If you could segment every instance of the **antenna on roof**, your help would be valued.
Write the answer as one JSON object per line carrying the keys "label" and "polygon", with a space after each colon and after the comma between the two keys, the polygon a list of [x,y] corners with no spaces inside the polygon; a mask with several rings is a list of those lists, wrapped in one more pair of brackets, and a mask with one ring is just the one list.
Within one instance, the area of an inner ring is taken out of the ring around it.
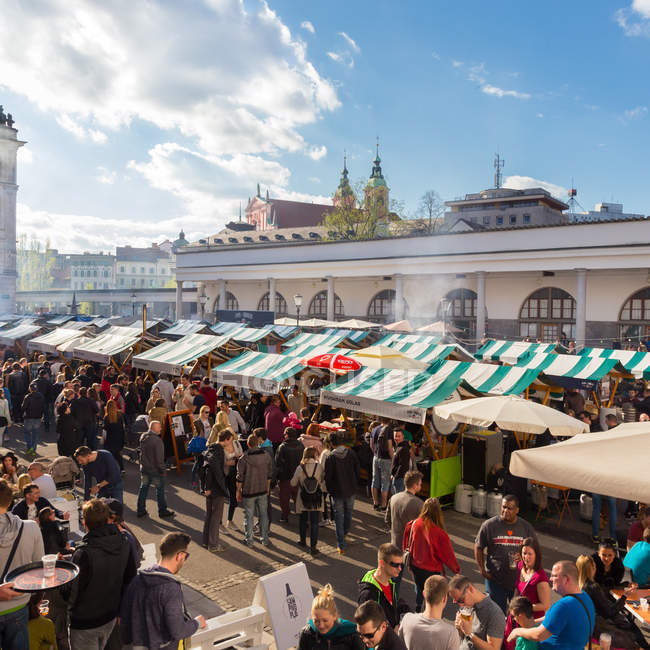
{"label": "antenna on roof", "polygon": [[242,220],[242,209],[241,200],[239,203],[239,222],[243,221]]}
{"label": "antenna on roof", "polygon": [[576,198],[577,194],[577,190],[574,186],[574,180],[572,176],[571,187],[568,191],[568,196],[569,198],[567,202],[569,206],[569,215],[574,215],[579,211],[575,208],[578,207],[582,212],[586,212]]}
{"label": "antenna on roof", "polygon": [[506,162],[500,157],[499,153],[495,153],[494,163],[495,173],[494,178],[495,188],[498,189],[502,187],[502,170]]}

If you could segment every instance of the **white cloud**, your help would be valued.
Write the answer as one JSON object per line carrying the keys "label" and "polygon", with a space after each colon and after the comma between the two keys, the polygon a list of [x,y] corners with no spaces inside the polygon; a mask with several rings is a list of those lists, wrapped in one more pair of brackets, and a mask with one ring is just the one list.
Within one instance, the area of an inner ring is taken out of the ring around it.
{"label": "white cloud", "polygon": [[102,166],[97,167],[98,175],[95,177],[98,182],[104,184],[113,185],[117,178],[117,171],[112,171]]}
{"label": "white cloud", "polygon": [[536,113],[536,117],[541,119],[544,118],[544,114],[542,113]]}
{"label": "white cloud", "polygon": [[327,153],[327,149],[324,145],[319,147],[315,146],[311,147],[308,151],[307,154],[311,159],[316,161],[322,159]]}
{"label": "white cloud", "polygon": [[432,51],[432,58],[434,58],[436,60],[440,60],[441,58],[441,57],[436,51]]}
{"label": "white cloud", "polygon": [[639,13],[646,18],[650,18],[650,0],[633,0],[632,7],[633,10]]}
{"label": "white cloud", "polygon": [[487,71],[484,63],[480,63],[470,67],[468,73],[468,80],[472,81],[480,85],[485,83],[485,78]]}
{"label": "white cloud", "polygon": [[354,39],[353,39],[346,33],[342,31],[338,33],[348,44],[352,50],[353,52],[357,53],[357,54],[361,52],[360,48],[357,44]]}
{"label": "white cloud", "polygon": [[301,23],[301,28],[313,34],[315,33],[315,29],[313,25],[310,21],[306,20]]}
{"label": "white cloud", "polygon": [[626,110],[624,112],[620,119],[625,124],[635,120],[644,118],[648,113],[648,108],[645,106],[636,106],[635,108]]}
{"label": "white cloud", "polygon": [[454,68],[458,68],[463,66],[465,64],[461,61],[457,60],[452,60],[451,63]]}
{"label": "white cloud", "polygon": [[316,183],[321,183],[321,182],[320,178],[316,177],[310,177],[307,179],[311,182]]}
{"label": "white cloud", "polygon": [[[196,140],[203,150],[223,153],[297,151],[306,148],[298,127],[314,122],[323,112],[335,110],[340,104],[332,83],[321,77],[307,57],[305,43],[296,39],[266,3],[261,3],[256,11],[248,13],[239,0],[208,0],[188,6],[182,3],[136,4],[123,0],[105,4],[82,0],[63,5],[55,0],[45,0],[38,4],[12,2],[3,5],[3,19],[0,23],[0,59],[3,63],[2,85],[58,116],[58,123],[77,137],[99,142],[106,140],[105,130],[119,130],[137,118]],[[162,37],[173,32],[174,39]]]}
{"label": "white cloud", "polygon": [[633,0],[631,7],[618,9],[613,16],[615,20],[627,36],[634,37],[650,37],[650,0]]}
{"label": "white cloud", "polygon": [[505,90],[496,86],[490,84],[486,84],[481,87],[481,91],[485,94],[498,97],[498,98],[509,97],[523,100],[527,100],[531,98],[531,95],[529,93],[521,92],[513,90]]}
{"label": "white cloud", "polygon": [[513,175],[505,178],[502,186],[512,189],[519,189],[542,188],[546,190],[552,195],[561,200],[565,200],[567,195],[567,188],[528,176]]}

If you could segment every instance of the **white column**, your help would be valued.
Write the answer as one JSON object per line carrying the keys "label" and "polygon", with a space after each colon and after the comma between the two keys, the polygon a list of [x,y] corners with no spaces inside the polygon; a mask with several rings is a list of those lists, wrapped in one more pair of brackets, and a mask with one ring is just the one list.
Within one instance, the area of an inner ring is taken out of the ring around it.
{"label": "white column", "polygon": [[579,350],[585,346],[586,328],[586,302],[587,274],[586,269],[576,269],[576,321],[576,348]]}
{"label": "white column", "polygon": [[327,276],[327,320],[333,321],[335,316],[335,299],[334,278],[331,276]]}
{"label": "white column", "polygon": [[201,304],[200,297],[205,294],[205,282],[198,282],[197,285],[196,297],[197,307],[197,312],[199,320],[203,320],[205,316],[204,311],[205,307]]}
{"label": "white column", "polygon": [[395,290],[396,294],[395,303],[394,313],[396,322],[404,319],[404,304],[403,281],[403,274],[394,274],[395,284]]}
{"label": "white column", "polygon": [[486,304],[485,287],[486,275],[484,271],[477,271],[477,302],[476,325],[476,332],[477,344],[483,338],[486,328]]}
{"label": "white column", "polygon": [[183,315],[182,298],[182,289],[183,281],[176,279],[176,319],[178,320],[182,319]]}
{"label": "white column", "polygon": [[222,310],[226,310],[226,295],[225,280],[221,279],[218,281],[219,285],[219,292],[218,309]]}
{"label": "white column", "polygon": [[269,310],[275,313],[276,309],[276,278],[269,278],[268,282],[269,284]]}

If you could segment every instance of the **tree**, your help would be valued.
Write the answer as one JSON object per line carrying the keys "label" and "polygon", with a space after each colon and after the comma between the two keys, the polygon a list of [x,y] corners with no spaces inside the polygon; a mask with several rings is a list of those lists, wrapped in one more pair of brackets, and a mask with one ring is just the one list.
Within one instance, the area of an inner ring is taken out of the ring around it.
{"label": "tree", "polygon": [[378,236],[380,221],[376,216],[376,211],[373,206],[365,205],[365,199],[360,201],[358,197],[364,197],[364,180],[357,180],[354,185],[355,198],[353,203],[347,204],[339,204],[330,212],[324,214],[323,226],[327,229],[329,239],[357,240],[373,239]]}
{"label": "tree", "polygon": [[442,222],[442,215],[444,214],[445,206],[439,194],[434,190],[428,190],[421,196],[418,208],[418,215],[425,219],[428,219],[428,226],[429,232],[433,232],[439,228]]}

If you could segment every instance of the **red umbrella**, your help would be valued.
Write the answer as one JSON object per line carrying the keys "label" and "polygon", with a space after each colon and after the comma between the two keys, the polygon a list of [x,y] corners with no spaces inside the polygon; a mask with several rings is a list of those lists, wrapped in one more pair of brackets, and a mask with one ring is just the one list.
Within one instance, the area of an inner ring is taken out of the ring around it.
{"label": "red umbrella", "polygon": [[357,360],[338,353],[329,353],[325,354],[321,354],[309,359],[301,359],[300,364],[311,367],[327,369],[338,372],[345,372],[359,370],[362,366]]}

